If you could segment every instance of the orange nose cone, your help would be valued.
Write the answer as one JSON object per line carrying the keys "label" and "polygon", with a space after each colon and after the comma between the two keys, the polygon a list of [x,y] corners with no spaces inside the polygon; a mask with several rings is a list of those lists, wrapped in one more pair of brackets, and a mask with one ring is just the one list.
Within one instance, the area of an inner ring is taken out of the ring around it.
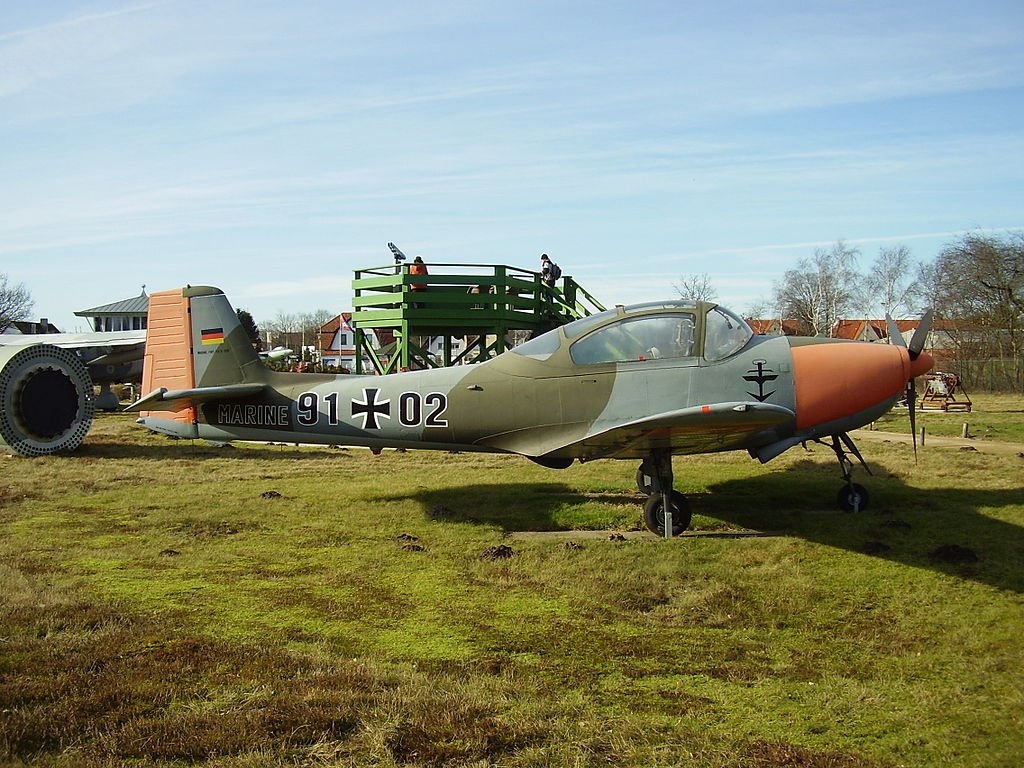
{"label": "orange nose cone", "polygon": [[911,361],[911,376],[917,377],[927,373],[934,366],[934,359],[928,352],[921,352],[917,358]]}
{"label": "orange nose cone", "polygon": [[[840,342],[794,346],[792,353],[798,428],[805,428],[852,416],[873,407],[899,394],[905,388],[911,369],[906,348],[887,345],[856,342]],[[930,365],[930,358],[922,354],[914,364],[920,363],[925,371]]]}

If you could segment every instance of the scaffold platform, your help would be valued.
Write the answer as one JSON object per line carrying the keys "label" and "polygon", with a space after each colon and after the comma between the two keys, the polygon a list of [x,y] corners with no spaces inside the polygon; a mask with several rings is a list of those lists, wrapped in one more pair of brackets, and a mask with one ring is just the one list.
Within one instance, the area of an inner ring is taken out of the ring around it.
{"label": "scaffold platform", "polygon": [[[445,263],[427,262],[428,274],[410,274],[409,264],[394,264],[357,270],[352,283],[356,373],[362,373],[364,354],[371,362],[376,373],[383,374],[419,368],[438,367],[477,362],[493,357],[511,347],[517,333],[521,340],[606,308],[570,276],[563,275],[556,287],[549,287],[538,272],[502,265]],[[369,342],[367,331],[373,329],[379,345],[376,350]],[[426,347],[440,339],[440,353],[431,353]]]}

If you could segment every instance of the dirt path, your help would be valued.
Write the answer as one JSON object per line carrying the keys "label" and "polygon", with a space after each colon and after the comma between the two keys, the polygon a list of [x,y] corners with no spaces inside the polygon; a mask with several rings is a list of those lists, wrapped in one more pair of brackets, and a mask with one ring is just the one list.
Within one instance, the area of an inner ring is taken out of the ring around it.
{"label": "dirt path", "polygon": [[[918,450],[926,450],[933,447],[954,448],[972,448],[980,452],[1008,455],[1019,455],[1024,456],[1024,444],[968,438],[959,438],[938,436],[926,434],[923,447],[919,439]],[[911,444],[913,439],[909,433],[888,432],[860,429],[850,433],[855,440],[860,440],[884,442],[897,442]]]}
{"label": "dirt path", "polygon": [[[570,530],[568,531],[520,531],[507,533],[507,538],[514,541],[561,541],[604,540],[628,540],[661,538],[648,531],[584,530]],[[762,538],[784,536],[783,532],[746,530],[719,530],[717,531],[686,531],[674,538],[693,537],[716,538]]]}

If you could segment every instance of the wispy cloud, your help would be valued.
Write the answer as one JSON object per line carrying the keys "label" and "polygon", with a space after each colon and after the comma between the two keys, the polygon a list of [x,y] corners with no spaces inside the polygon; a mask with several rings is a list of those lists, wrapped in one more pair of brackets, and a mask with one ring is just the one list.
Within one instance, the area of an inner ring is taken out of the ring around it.
{"label": "wispy cloud", "polygon": [[240,292],[240,296],[256,298],[299,298],[313,296],[330,295],[334,297],[345,296],[346,300],[351,290],[352,274],[339,275],[324,274],[301,279],[261,282],[244,286]]}
{"label": "wispy cloud", "polygon": [[520,264],[549,249],[601,296],[628,302],[664,297],[683,271],[709,272],[728,303],[770,281],[772,273],[840,237],[858,248],[905,242],[927,249],[977,223],[987,228],[1016,218],[1021,208],[1021,92],[1024,88],[1023,6],[1000,2],[984,13],[941,1],[926,8],[867,0],[855,7],[831,5],[769,8],[744,2],[743,13],[725,14],[711,3],[623,4],[514,3],[438,0],[427,13],[413,13],[403,0],[366,5],[318,2],[296,8],[270,3],[121,0],[75,1],[21,11],[19,28],[0,30],[0,259],[36,273],[44,291],[66,290],[48,276],[128,254],[139,281],[245,280],[238,296],[260,309],[327,294],[345,302],[352,269],[386,260],[386,240],[401,239],[434,258]]}
{"label": "wispy cloud", "polygon": [[51,23],[0,34],[0,98],[6,98],[29,90],[41,84],[67,77],[87,77],[91,66],[117,58],[135,49],[147,36],[146,28],[139,17],[161,6],[163,1],[129,6],[110,11],[76,16]]}
{"label": "wispy cloud", "polygon": [[121,16],[148,10],[166,4],[166,0],[161,0],[157,2],[149,2],[121,8],[110,11],[76,16],[49,24],[32,27],[0,34],[0,42],[5,40],[50,34],[58,30],[80,26]]}

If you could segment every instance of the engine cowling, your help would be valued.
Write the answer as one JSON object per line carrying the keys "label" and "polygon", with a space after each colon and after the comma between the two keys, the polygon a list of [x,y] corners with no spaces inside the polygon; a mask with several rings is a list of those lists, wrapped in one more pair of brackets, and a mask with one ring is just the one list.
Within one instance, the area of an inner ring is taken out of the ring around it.
{"label": "engine cowling", "polygon": [[94,413],[93,384],[86,365],[72,351],[46,344],[39,344],[26,347],[0,347],[0,450],[31,457],[71,451],[79,447],[91,427]]}

